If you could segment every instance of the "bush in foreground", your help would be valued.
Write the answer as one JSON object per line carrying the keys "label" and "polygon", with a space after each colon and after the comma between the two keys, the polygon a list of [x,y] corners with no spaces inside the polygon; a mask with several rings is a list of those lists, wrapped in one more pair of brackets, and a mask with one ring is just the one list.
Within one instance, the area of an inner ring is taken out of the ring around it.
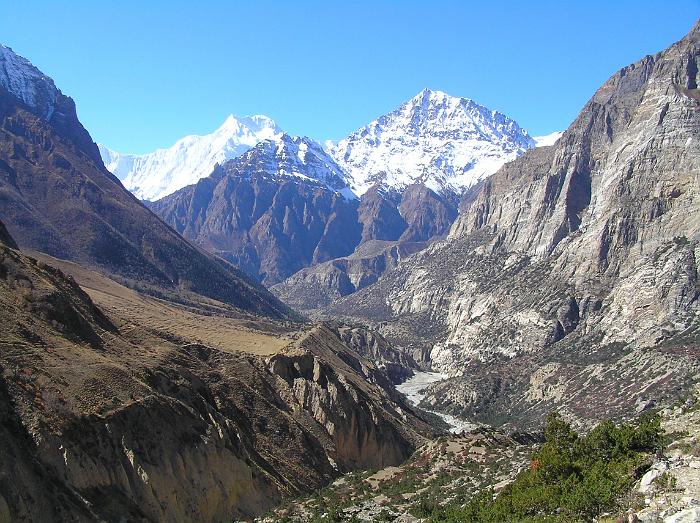
{"label": "bush in foreground", "polygon": [[545,442],[533,456],[530,468],[520,473],[513,483],[506,487],[495,497],[491,491],[485,491],[473,498],[465,505],[435,506],[430,514],[422,513],[432,522],[553,522],[588,521],[605,511],[614,510],[620,497],[629,490],[642,472],[650,454],[659,450],[663,444],[663,433],[658,415],[645,414],[632,423],[615,424],[610,421],[603,422],[585,436],[580,436],[558,414],[554,413],[547,418],[545,426]]}

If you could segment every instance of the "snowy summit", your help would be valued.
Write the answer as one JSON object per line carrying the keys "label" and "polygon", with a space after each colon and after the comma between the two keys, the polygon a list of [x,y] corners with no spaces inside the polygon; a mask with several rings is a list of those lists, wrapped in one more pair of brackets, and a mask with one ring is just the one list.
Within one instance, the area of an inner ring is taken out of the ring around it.
{"label": "snowy summit", "polygon": [[57,101],[61,94],[51,78],[43,74],[25,58],[18,55],[10,48],[0,44],[0,86],[22,102],[36,111],[46,121],[50,120],[55,110]]}
{"label": "snowy summit", "polygon": [[495,172],[506,162],[514,159],[536,144],[531,136],[513,120],[498,112],[486,108],[469,99],[450,96],[442,92],[426,89],[394,111],[377,119],[329,148],[336,161],[353,178],[353,188],[359,196],[375,184],[399,190],[413,183],[421,182],[436,192],[460,192]]}
{"label": "snowy summit", "polygon": [[281,180],[285,178],[298,178],[341,194],[349,200],[358,198],[350,189],[348,177],[327,153],[320,144],[306,137],[295,137],[284,133],[279,138],[262,142],[237,159],[224,165],[224,169],[240,174],[245,173],[249,176],[254,174],[271,177],[276,180]]}
{"label": "snowy summit", "polygon": [[99,145],[99,150],[106,167],[121,180],[125,187],[139,198],[154,201],[174,192],[211,174],[214,166],[241,155],[262,141],[279,138],[283,133],[275,122],[268,117],[260,115],[238,118],[230,115],[217,130],[210,134],[201,136],[193,135],[182,138],[169,148],[142,155],[119,154],[103,145]]}

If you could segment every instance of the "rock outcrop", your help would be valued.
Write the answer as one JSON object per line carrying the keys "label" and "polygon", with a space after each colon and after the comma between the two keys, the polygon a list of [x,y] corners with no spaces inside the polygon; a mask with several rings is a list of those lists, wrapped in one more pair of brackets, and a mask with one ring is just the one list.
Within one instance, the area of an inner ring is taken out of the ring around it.
{"label": "rock outcrop", "polygon": [[[328,322],[327,324],[347,346],[363,357],[375,363],[391,381],[394,384],[400,384],[413,375],[415,371],[421,369],[421,361],[417,361],[409,355],[391,345],[385,338],[378,333],[361,325],[347,325],[335,322]],[[393,387],[387,387],[381,382],[370,379],[371,382],[376,383],[386,390],[389,394],[393,394]]]}
{"label": "rock outcrop", "polygon": [[635,485],[636,494],[643,496],[644,508],[630,507],[628,514],[636,514],[638,522],[664,521],[666,523],[679,523],[697,521],[700,516],[700,454],[698,444],[700,440],[700,406],[697,395],[700,391],[696,389],[683,401],[673,407],[662,410],[662,419],[668,443],[662,454],[657,455],[652,465]]}
{"label": "rock outcrop", "polygon": [[17,249],[18,247],[16,243],[7,230],[4,224],[0,221],[0,242],[4,244],[13,249]]}
{"label": "rock outcrop", "polygon": [[[0,518],[21,521],[75,520],[80,521],[135,519],[151,521],[247,519],[266,510],[285,497],[323,486],[342,473],[364,467],[376,468],[396,464],[407,458],[431,431],[395,391],[381,369],[343,344],[337,334],[322,326],[294,332],[283,324],[274,324],[261,342],[278,332],[293,339],[288,346],[272,356],[255,355],[202,344],[155,328],[134,330],[135,325],[116,315],[105,316],[76,283],[58,270],[0,244],[0,447],[4,458],[0,463]],[[136,293],[113,285],[109,288],[124,299]],[[256,336],[254,328],[246,327],[238,336]]]}

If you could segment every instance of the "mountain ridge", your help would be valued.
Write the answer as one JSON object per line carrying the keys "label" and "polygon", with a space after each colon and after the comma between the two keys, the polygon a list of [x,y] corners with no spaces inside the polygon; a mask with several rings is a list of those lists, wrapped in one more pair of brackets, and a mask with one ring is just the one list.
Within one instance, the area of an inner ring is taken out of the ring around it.
{"label": "mountain ridge", "polygon": [[319,145],[308,139],[284,135],[279,140],[261,142],[242,156],[228,161],[215,169],[212,175],[171,195],[150,204],[151,208],[177,231],[206,250],[218,254],[267,284],[278,282],[307,265],[351,253],[360,238],[360,225],[355,218],[356,198],[348,188],[343,173]]}
{"label": "mountain ridge", "polygon": [[121,180],[125,187],[141,199],[155,200],[172,193],[210,174],[215,165],[240,155],[262,141],[279,137],[283,132],[273,120],[263,115],[248,116],[240,118],[229,115],[220,127],[211,133],[204,135],[188,135],[176,141],[171,147],[158,149],[150,153],[137,155],[117,153],[104,145],[97,145],[106,167]]}
{"label": "mountain ridge", "polygon": [[155,293],[165,292],[175,299],[214,299],[243,311],[248,310],[282,319],[299,317],[246,275],[226,262],[190,245],[137,200],[102,163],[98,148],[78,119],[74,102],[60,92],[50,80],[27,61],[3,47],[0,56],[7,64],[8,56],[14,65],[13,77],[30,78],[30,87],[38,93],[50,92],[51,108],[49,112],[42,96],[26,97],[26,82],[0,83],[0,218],[20,247],[38,250],[59,258],[68,259],[98,268],[133,285],[140,285]]}
{"label": "mountain ridge", "polygon": [[[503,164],[537,143],[515,122],[497,111],[490,110],[470,99],[450,96],[443,92],[424,89],[421,93],[338,142],[325,141],[322,146],[347,173],[349,186],[359,197],[381,178],[380,188],[402,192],[408,185],[421,182],[437,193],[448,191],[458,194],[494,171]],[[205,177],[213,170],[214,165],[239,156],[248,149],[265,140],[279,140],[283,132],[272,120],[263,116],[236,118],[231,115],[221,127],[209,135],[184,137],[171,147],[142,155],[120,154],[103,145],[99,146],[105,165],[122,180],[126,187],[140,198],[155,201]],[[372,167],[359,166],[348,157],[357,154],[363,155]],[[414,143],[399,144],[401,135],[412,136]],[[247,121],[253,118],[259,118],[264,123],[252,125]],[[399,161],[411,164],[408,168],[394,165]],[[224,138],[235,143],[234,147],[221,142]],[[232,127],[238,132],[231,135],[228,129]],[[371,143],[362,143],[371,134]],[[419,157],[413,152],[423,147]],[[377,147],[384,148],[381,152],[372,149]],[[419,171],[430,171],[427,175]]]}

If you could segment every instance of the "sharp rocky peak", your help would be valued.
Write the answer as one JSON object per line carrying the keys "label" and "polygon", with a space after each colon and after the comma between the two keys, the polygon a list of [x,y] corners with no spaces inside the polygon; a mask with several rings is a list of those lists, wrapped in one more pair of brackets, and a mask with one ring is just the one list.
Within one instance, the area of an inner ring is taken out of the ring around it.
{"label": "sharp rocky peak", "polygon": [[496,171],[502,165],[536,145],[532,137],[513,120],[498,112],[482,106],[470,99],[451,96],[443,92],[426,89],[394,110],[377,119],[329,148],[337,162],[353,178],[353,187],[360,195],[376,184],[395,189],[402,190],[413,183],[421,182],[438,193],[459,193]]}
{"label": "sharp rocky peak", "polygon": [[248,175],[256,174],[272,176],[278,178],[293,177],[312,182],[318,182],[337,192],[341,192],[348,200],[357,198],[349,187],[349,181],[345,173],[319,143],[307,137],[294,136],[284,133],[277,137],[261,142],[239,158],[231,160],[225,166],[225,171]]}
{"label": "sharp rocky peak", "polygon": [[55,85],[53,80],[37,69],[30,61],[14,52],[10,47],[0,44],[0,86],[24,104],[34,110],[46,121],[50,120],[56,108],[61,92]]}

